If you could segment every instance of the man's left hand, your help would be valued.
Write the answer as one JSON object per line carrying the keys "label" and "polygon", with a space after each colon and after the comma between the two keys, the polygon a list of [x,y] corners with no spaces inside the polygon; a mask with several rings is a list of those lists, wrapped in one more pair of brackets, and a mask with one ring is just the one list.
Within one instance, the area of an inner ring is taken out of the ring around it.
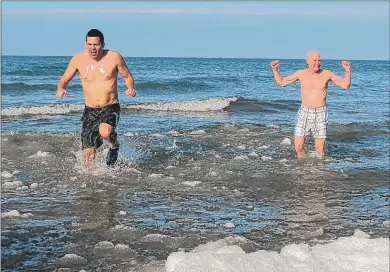
{"label": "man's left hand", "polygon": [[132,96],[132,97],[136,96],[136,92],[135,89],[129,89],[125,91],[125,95],[128,96]]}
{"label": "man's left hand", "polygon": [[342,61],[342,65],[345,70],[348,71],[351,69],[351,65],[350,62],[346,61]]}

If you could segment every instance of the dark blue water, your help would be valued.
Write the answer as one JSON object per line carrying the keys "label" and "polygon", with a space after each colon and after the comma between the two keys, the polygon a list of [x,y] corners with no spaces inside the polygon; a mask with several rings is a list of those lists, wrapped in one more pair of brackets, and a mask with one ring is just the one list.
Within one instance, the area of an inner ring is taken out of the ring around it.
{"label": "dark blue water", "polygon": [[[105,166],[106,144],[98,150],[94,171],[86,172],[81,166],[80,121],[84,102],[79,77],[75,77],[69,86],[67,96],[60,101],[55,95],[58,82],[71,57],[20,57],[2,56],[1,152],[2,184],[1,204],[2,220],[2,271],[54,271],[58,268],[70,267],[70,271],[151,271],[164,271],[164,262],[170,253],[183,249],[188,251],[202,243],[233,235],[243,236],[253,244],[252,250],[279,250],[283,245],[302,242],[313,244],[351,235],[358,228],[376,237],[388,237],[389,205],[389,61],[352,61],[352,86],[347,91],[330,84],[328,94],[329,124],[326,159],[322,162],[312,157],[302,161],[295,158],[293,145],[286,146],[279,144],[286,138],[293,139],[294,122],[300,103],[299,83],[285,88],[278,87],[273,79],[268,60],[260,59],[134,58],[124,58],[135,78],[137,94],[134,98],[124,96],[125,84],[119,77],[119,97],[122,109],[118,130],[121,148],[117,165],[112,169]],[[129,246],[132,254],[122,255],[112,252],[102,257],[95,251],[95,245],[102,240]],[[284,76],[305,67],[305,60],[281,60],[280,71]],[[323,60],[322,66],[343,77],[343,70],[339,60]],[[84,265],[60,263],[65,254],[76,254],[88,260]],[[144,239],[147,234],[165,234],[155,242]],[[24,216],[8,217],[3,215],[15,209]],[[310,137],[306,143],[310,155],[314,151],[313,141]]]}
{"label": "dark blue water", "polygon": [[[262,59],[213,59],[191,58],[124,58],[134,76],[138,95],[133,98],[124,96],[125,86],[123,79],[119,77],[119,100],[124,109],[118,129],[121,133],[131,132],[138,133],[158,133],[173,130],[190,129],[227,123],[242,124],[277,125],[287,132],[292,134],[296,113],[300,103],[299,83],[283,88],[276,85],[269,67],[270,60]],[[67,96],[60,101],[55,95],[57,84],[71,57],[29,57],[3,56],[2,61],[2,132],[30,131],[45,132],[78,132],[80,128],[81,106],[84,100],[79,78],[76,76],[69,86]],[[375,167],[387,167],[389,144],[389,61],[364,61],[352,61],[352,84],[350,90],[344,90],[330,83],[327,102],[330,116],[329,139],[333,144],[328,148],[334,153],[360,154]],[[280,68],[282,74],[287,75],[305,67],[305,60],[282,60]],[[322,67],[333,71],[341,77],[344,73],[339,60],[323,60]],[[138,110],[125,107],[133,105],[143,105],[148,109]],[[167,106],[161,110],[157,105],[174,103],[176,107]],[[226,106],[217,103],[226,99],[230,100]],[[201,102],[208,99],[212,100],[205,106]]]}

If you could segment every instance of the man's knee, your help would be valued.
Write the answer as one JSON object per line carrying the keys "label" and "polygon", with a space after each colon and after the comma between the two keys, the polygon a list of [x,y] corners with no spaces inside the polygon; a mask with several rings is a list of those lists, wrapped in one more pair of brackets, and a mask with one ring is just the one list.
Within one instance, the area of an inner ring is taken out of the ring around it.
{"label": "man's knee", "polygon": [[109,138],[113,129],[114,128],[110,125],[105,123],[101,123],[103,124],[100,124],[99,129],[99,133],[102,138],[107,139]]}
{"label": "man's knee", "polygon": [[323,151],[325,148],[325,139],[323,138],[317,138],[315,141],[315,147],[317,151]]}

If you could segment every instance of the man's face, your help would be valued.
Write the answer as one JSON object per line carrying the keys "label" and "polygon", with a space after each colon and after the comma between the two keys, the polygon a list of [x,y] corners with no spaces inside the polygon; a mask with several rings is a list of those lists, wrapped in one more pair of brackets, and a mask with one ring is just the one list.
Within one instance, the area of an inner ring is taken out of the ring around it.
{"label": "man's face", "polygon": [[86,44],[86,48],[91,58],[94,59],[101,57],[103,53],[103,50],[104,44],[101,43],[99,37],[87,37]]}
{"label": "man's face", "polygon": [[321,64],[321,59],[319,54],[317,53],[311,53],[313,54],[309,54],[307,60],[308,67],[311,71],[316,72],[318,72],[320,70]]}

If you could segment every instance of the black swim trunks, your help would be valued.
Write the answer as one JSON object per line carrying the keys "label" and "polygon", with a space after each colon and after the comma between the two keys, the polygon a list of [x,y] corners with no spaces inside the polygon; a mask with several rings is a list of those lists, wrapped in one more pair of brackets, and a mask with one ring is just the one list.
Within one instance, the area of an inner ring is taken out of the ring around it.
{"label": "black swim trunks", "polygon": [[[106,123],[110,125],[115,129],[119,121],[120,113],[120,107],[119,103],[116,103],[103,108],[93,108],[86,106],[85,107],[82,118],[82,130],[81,135],[82,149],[95,147],[97,148],[102,145],[103,141],[99,133],[99,125],[102,123]],[[116,132],[114,130],[109,137],[116,136]]]}

